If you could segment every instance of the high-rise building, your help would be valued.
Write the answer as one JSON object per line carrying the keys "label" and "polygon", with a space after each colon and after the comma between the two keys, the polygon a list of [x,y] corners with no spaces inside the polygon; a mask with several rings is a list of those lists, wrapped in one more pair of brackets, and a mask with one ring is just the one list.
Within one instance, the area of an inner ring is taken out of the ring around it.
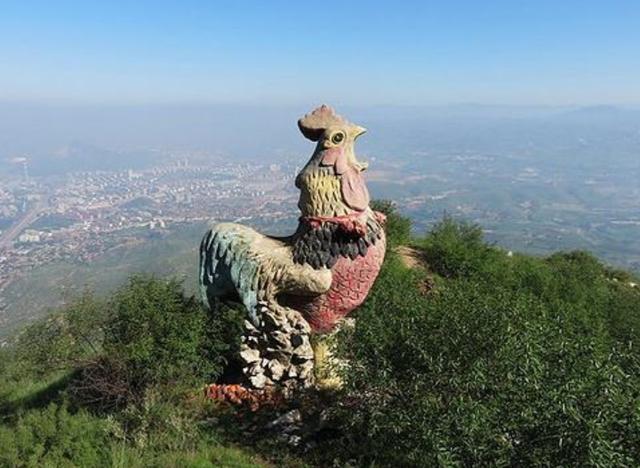
{"label": "high-rise building", "polygon": [[22,158],[23,180],[25,184],[28,184],[29,182],[28,161],[28,159],[29,158],[26,157]]}

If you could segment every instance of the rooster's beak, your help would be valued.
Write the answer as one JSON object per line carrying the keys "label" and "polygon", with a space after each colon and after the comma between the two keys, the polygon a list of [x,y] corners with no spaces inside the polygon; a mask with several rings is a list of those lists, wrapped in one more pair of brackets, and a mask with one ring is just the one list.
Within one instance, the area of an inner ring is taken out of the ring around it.
{"label": "rooster's beak", "polygon": [[359,126],[355,125],[357,126],[354,126],[354,139],[357,138],[363,134],[366,133],[367,129],[363,127]]}
{"label": "rooster's beak", "polygon": [[369,165],[369,163],[367,162],[357,162],[357,166],[358,172],[363,172],[367,170]]}

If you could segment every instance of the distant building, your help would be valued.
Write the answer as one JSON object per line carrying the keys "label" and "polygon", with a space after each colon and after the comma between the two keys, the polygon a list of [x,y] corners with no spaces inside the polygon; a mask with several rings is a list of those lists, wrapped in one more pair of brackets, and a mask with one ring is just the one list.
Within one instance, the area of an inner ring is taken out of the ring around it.
{"label": "distant building", "polygon": [[166,225],[164,220],[160,218],[157,218],[149,222],[149,227],[151,230],[156,229],[165,229]]}
{"label": "distant building", "polygon": [[18,241],[21,243],[37,243],[41,241],[40,233],[39,232],[35,230],[27,229],[18,237]]}
{"label": "distant building", "polygon": [[128,169],[127,173],[127,177],[129,181],[131,181],[135,179],[138,179],[142,177],[142,174],[139,173],[134,171],[133,169]]}
{"label": "distant building", "polygon": [[30,180],[29,176],[28,165],[28,159],[26,158],[24,158],[23,162],[22,160],[23,176],[23,180],[25,184],[28,184]]}

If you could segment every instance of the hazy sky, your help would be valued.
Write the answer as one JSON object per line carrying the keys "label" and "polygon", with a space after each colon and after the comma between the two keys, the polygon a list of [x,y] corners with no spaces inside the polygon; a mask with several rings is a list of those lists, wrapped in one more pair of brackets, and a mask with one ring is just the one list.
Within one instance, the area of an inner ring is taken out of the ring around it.
{"label": "hazy sky", "polygon": [[513,104],[640,104],[640,0],[611,0],[495,1],[491,0],[391,1],[184,1],[5,1],[0,2],[0,100],[111,103],[200,102],[293,103],[326,101],[336,104],[435,104],[458,103]]}

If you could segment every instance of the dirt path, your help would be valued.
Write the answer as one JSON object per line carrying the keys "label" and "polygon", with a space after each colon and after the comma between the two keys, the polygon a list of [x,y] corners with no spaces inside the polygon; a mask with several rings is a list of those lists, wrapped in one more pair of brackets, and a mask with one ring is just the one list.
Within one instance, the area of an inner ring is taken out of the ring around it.
{"label": "dirt path", "polygon": [[424,262],[421,258],[420,253],[417,249],[407,246],[403,245],[396,248],[396,252],[400,255],[401,259],[406,266],[410,268],[414,268],[424,266]]}

